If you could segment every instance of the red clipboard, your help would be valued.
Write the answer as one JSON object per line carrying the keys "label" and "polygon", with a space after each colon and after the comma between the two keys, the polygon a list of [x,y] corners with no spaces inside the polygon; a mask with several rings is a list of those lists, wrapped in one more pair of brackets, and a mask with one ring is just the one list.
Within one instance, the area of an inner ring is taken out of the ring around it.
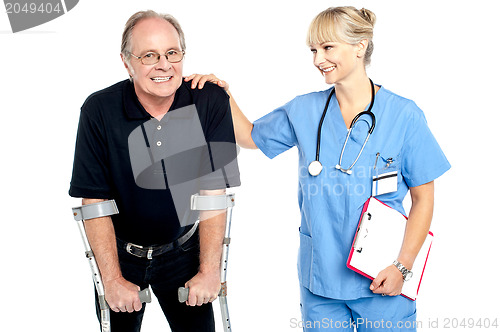
{"label": "red clipboard", "polygon": [[[347,262],[347,267],[360,274],[372,280],[376,277],[379,272],[391,265],[397,257],[403,242],[406,225],[407,217],[374,197],[370,197],[364,204],[360,219]],[[401,296],[402,295],[412,300],[416,300],[434,236],[430,231],[416,258],[412,270],[413,274],[412,278],[404,283]]]}

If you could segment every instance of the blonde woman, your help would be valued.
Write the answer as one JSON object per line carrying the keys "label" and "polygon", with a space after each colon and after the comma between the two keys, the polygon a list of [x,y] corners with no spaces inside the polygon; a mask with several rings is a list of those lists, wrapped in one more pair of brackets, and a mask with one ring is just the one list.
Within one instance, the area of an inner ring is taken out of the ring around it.
{"label": "blonde woman", "polygon": [[[428,127],[423,113],[413,101],[400,97],[380,85],[373,84],[365,70],[373,50],[373,30],[375,15],[370,10],[350,7],[336,7],[320,12],[310,25],[307,41],[313,56],[313,62],[327,83],[335,85],[327,90],[299,96],[253,123],[249,122],[231,96],[231,105],[237,143],[244,148],[258,148],[270,159],[295,146],[299,153],[299,204],[301,213],[300,242],[298,268],[301,291],[302,325],[305,331],[341,330],[352,331],[355,325],[358,331],[369,331],[376,328],[395,331],[415,331],[416,311],[415,302],[398,295],[430,228],[433,209],[434,180],[449,169],[450,165]],[[393,174],[393,187],[375,196],[382,202],[405,214],[402,203],[409,190],[413,205],[408,216],[405,238],[400,251],[394,253],[395,263],[382,270],[373,281],[347,268],[346,264],[363,205],[372,194],[372,177],[374,175]],[[228,85],[213,75],[191,75],[192,86],[202,88],[206,81],[215,82],[228,91]]]}

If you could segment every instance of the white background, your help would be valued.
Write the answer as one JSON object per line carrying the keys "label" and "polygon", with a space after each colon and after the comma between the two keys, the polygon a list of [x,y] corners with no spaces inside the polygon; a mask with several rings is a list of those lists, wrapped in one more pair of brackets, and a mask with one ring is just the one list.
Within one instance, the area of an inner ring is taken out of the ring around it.
{"label": "white background", "polygon": [[[74,9],[58,19],[21,33],[11,33],[6,13],[0,13],[0,112],[1,189],[0,236],[2,298],[0,312],[5,322],[14,322],[18,331],[68,331],[97,331],[91,277],[71,210],[79,201],[68,196],[79,108],[88,95],[127,77],[119,56],[122,29],[129,16],[138,10],[149,9],[173,14],[182,24],[187,40],[185,74],[213,72],[230,83],[232,92],[250,120],[255,120],[298,95],[328,88],[312,63],[312,58],[305,41],[307,27],[315,15],[330,6],[351,4],[359,8],[365,6],[376,13],[375,49],[368,75],[377,83],[398,94],[414,100],[425,112],[429,125],[452,165],[452,169],[436,181],[435,212],[432,228],[435,238],[417,305],[421,331],[431,331],[430,322],[442,329],[446,319],[478,318],[500,319],[496,301],[500,296],[498,284],[498,235],[500,231],[498,212],[498,135],[500,120],[497,100],[499,71],[498,15],[500,8],[498,1],[302,1],[298,4],[288,1],[112,1],[82,0]],[[270,161],[260,151],[242,151],[239,158],[243,186],[237,190],[237,206],[234,211],[228,275],[230,312],[234,331],[299,331],[291,326],[291,319],[300,319],[296,259],[298,244],[299,211],[297,204],[296,149]],[[169,330],[156,302],[147,309],[143,331]]]}

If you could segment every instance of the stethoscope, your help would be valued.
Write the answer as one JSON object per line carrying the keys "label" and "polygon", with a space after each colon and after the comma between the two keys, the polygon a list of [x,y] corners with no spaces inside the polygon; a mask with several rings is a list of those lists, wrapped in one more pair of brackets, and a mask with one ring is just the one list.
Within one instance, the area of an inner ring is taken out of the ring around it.
{"label": "stethoscope", "polygon": [[[367,111],[363,111],[356,115],[352,121],[345,140],[340,156],[339,161],[335,168],[346,174],[352,174],[352,169],[358,160],[362,153],[369,138],[373,131],[375,127],[375,116],[371,110],[373,106],[375,98],[374,84],[370,78],[371,88],[371,102],[369,107]],[[365,140],[356,158],[352,164],[346,169],[341,167],[344,151],[352,130],[355,124],[359,118],[365,114],[370,116],[372,120],[372,123]],[[309,164],[308,170],[311,176],[315,176],[319,175],[322,171],[323,167],[319,159],[321,136],[321,131],[324,119],[326,115],[330,101],[332,97],[335,92],[335,88],[333,88],[327,100],[318,128],[316,150],[316,159]]]}

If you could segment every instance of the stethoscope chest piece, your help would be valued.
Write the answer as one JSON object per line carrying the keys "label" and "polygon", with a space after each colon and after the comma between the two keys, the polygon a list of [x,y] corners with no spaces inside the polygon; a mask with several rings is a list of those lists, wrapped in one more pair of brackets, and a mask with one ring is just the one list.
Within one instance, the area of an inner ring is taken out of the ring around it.
{"label": "stethoscope chest piece", "polygon": [[308,169],[310,175],[315,176],[319,175],[321,172],[323,168],[323,167],[320,161],[319,160],[315,160],[310,163]]}

